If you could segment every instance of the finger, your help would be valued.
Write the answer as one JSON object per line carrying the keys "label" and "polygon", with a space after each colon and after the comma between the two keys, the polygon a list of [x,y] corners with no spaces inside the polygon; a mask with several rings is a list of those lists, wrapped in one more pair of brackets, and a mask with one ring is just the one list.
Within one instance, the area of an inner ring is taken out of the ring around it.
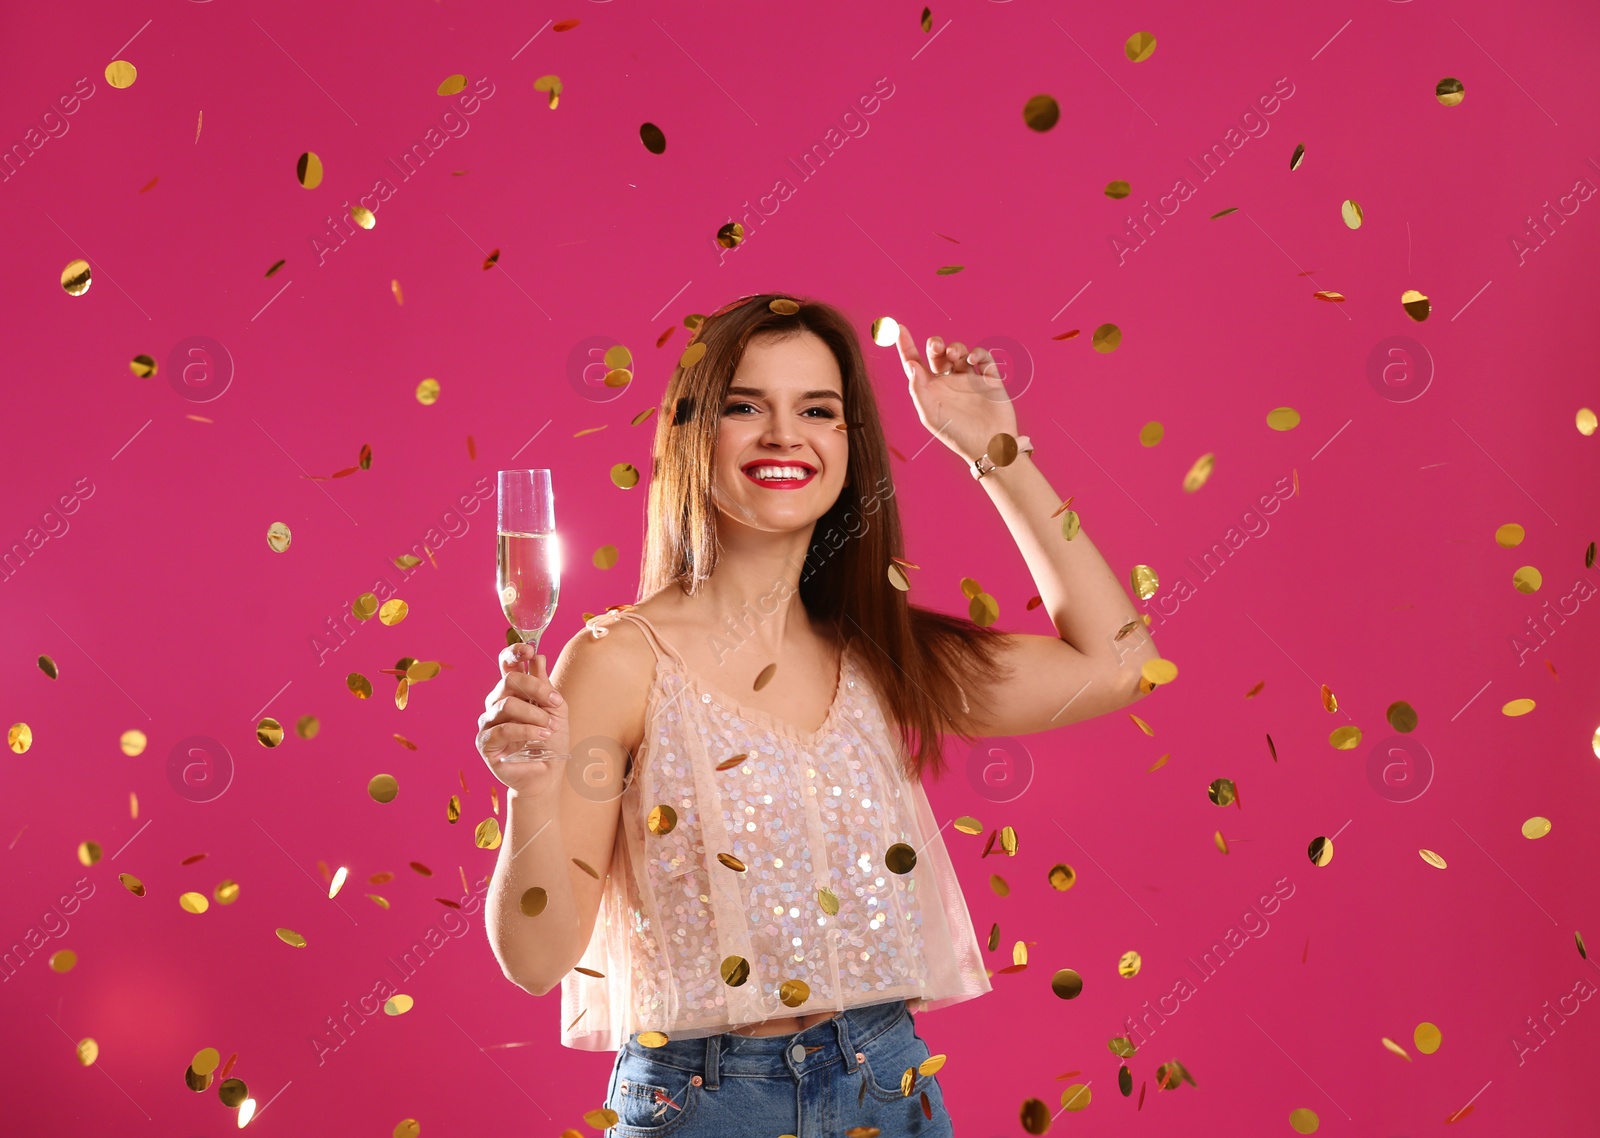
{"label": "finger", "polygon": [[971,369],[966,358],[968,350],[962,341],[954,341],[945,348],[946,366],[956,373],[962,373]]}
{"label": "finger", "polygon": [[901,324],[899,328],[897,343],[903,366],[913,385],[927,378],[928,371],[927,366],[917,351],[914,340],[907,326]]}
{"label": "finger", "polygon": [[507,708],[518,707],[527,711],[524,715],[520,710],[516,717],[529,722],[548,723],[553,713],[559,710],[550,703],[550,689],[541,686],[541,682],[537,676],[511,673],[505,677],[502,701]]}
{"label": "finger", "polygon": [[927,351],[928,367],[932,375],[941,375],[950,368],[947,349],[941,337],[935,336],[930,336],[927,341]]}
{"label": "finger", "polygon": [[972,357],[971,365],[976,372],[985,379],[997,382],[1000,378],[998,364],[990,350],[981,346],[973,349],[971,353]]}
{"label": "finger", "polygon": [[518,643],[507,647],[496,657],[503,675],[512,672],[523,673],[524,662],[532,658],[537,650],[525,643]]}
{"label": "finger", "polygon": [[539,735],[537,727],[523,724],[498,724],[487,728],[480,734],[479,747],[484,757],[494,763],[503,762],[502,755],[529,745],[536,750],[546,743],[547,737]]}

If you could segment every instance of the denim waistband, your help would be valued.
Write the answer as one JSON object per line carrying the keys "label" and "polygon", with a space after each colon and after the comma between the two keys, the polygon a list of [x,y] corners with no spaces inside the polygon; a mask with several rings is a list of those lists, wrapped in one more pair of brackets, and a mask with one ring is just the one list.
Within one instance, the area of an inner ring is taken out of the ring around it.
{"label": "denim waistband", "polygon": [[801,1031],[789,1034],[752,1036],[729,1032],[694,1039],[670,1040],[660,1048],[645,1048],[631,1035],[623,1050],[650,1061],[701,1075],[706,1089],[716,1090],[722,1077],[790,1077],[843,1060],[847,1072],[854,1072],[859,1064],[857,1055],[861,1046],[894,1027],[908,1013],[905,999],[851,1008]]}

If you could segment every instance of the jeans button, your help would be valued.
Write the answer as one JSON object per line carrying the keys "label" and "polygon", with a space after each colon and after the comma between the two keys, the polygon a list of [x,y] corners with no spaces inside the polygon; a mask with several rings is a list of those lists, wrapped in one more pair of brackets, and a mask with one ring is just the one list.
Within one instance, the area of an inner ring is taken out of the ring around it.
{"label": "jeans button", "polygon": [[691,1085],[698,1086],[702,1085],[702,1075],[697,1074],[692,1077],[691,1081]]}
{"label": "jeans button", "polygon": [[859,1063],[865,1062],[865,1057],[864,1053],[858,1051],[855,1054],[856,1061]]}
{"label": "jeans button", "polygon": [[790,1048],[790,1056],[793,1062],[797,1064],[803,1062],[806,1052],[805,1047],[801,1044],[797,1042]]}

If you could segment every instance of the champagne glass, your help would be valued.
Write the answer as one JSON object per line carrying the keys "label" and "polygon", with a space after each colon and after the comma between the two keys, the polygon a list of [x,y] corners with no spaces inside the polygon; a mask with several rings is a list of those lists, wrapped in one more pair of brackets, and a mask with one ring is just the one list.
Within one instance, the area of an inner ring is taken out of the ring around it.
{"label": "champagne glass", "polygon": [[[560,586],[561,559],[559,538],[556,532],[550,469],[499,470],[498,475],[498,520],[497,579],[498,597],[505,617],[522,641],[537,648],[540,637],[554,617]],[[525,743],[521,749],[502,756],[504,762],[529,762],[547,755]],[[523,671],[533,672],[533,660],[523,662]]]}

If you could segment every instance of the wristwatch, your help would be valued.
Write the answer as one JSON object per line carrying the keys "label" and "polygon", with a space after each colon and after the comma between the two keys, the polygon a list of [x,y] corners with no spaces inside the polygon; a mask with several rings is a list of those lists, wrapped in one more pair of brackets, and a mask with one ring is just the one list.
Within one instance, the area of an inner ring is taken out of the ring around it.
{"label": "wristwatch", "polygon": [[[975,481],[998,468],[986,452],[968,465]],[[1032,452],[1034,448],[1028,436],[1017,436],[1017,456]]]}

